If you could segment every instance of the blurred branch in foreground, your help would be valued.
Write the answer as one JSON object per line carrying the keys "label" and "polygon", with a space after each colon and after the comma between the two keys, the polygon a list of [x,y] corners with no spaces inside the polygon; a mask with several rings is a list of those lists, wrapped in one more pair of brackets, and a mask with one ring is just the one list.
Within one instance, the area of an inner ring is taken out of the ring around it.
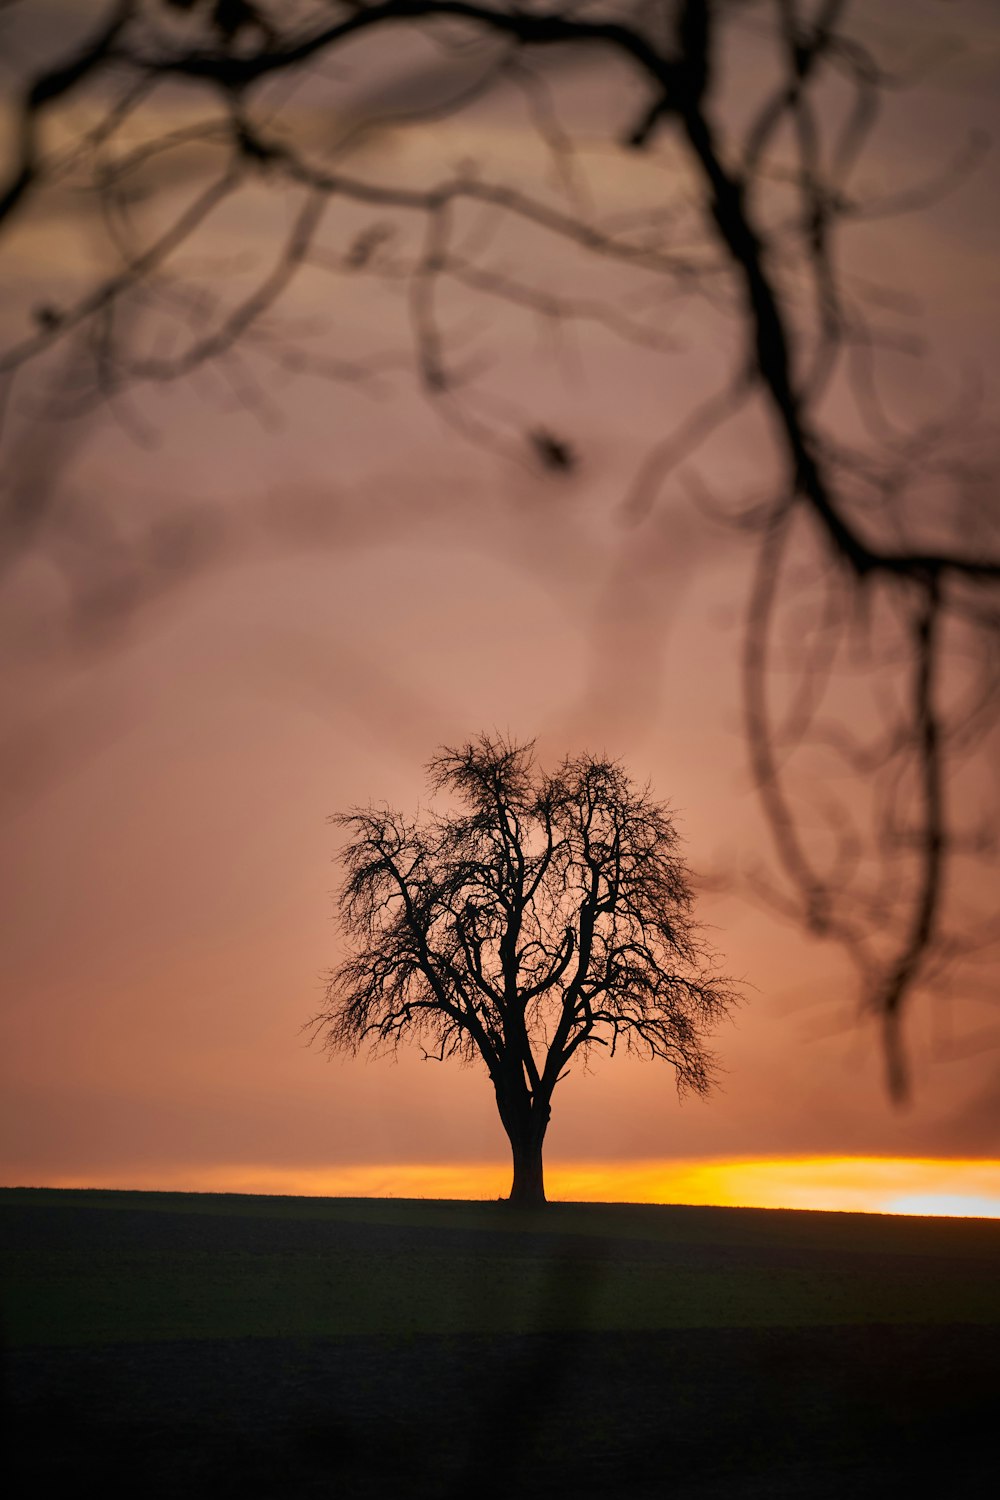
{"label": "blurred branch in foreground", "polygon": [[[103,261],[32,276],[29,315],[4,320],[0,372],[3,408],[66,418],[106,412],[143,443],[151,437],[140,391],[197,373],[267,421],[279,388],[310,377],[379,388],[410,375],[437,415],[468,443],[556,474],[586,462],[585,443],[544,426],[503,380],[489,332],[494,311],[560,332],[594,329],[665,362],[686,357],[675,324],[694,307],[726,367],[682,417],[652,432],[620,508],[636,527],[685,483],[725,525],[743,530],[755,555],[743,637],[744,724],[752,771],[778,868],[752,870],[754,891],[797,923],[843,945],[857,965],[866,1006],[881,1021],[890,1093],[901,1099],[909,1082],[901,1025],[912,999],[996,936],[991,912],[976,912],[982,865],[995,860],[1000,554],[992,469],[973,392],[942,417],[907,429],[889,415],[882,397],[882,358],[912,349],[894,289],[854,273],[842,250],[848,230],[928,206],[980,164],[985,141],[974,134],[927,176],[877,196],[857,181],[885,101],[903,83],[852,30],[846,0],[734,0],[505,6],[452,0],[271,4],[246,0],[118,0],[62,49],[33,35],[28,6],[7,5],[0,24],[17,43],[7,175],[0,184],[0,233],[11,244],[30,217],[67,200],[101,241]],[[148,538],[131,538],[136,567],[119,564],[113,597],[85,577],[104,574],[117,516],[68,511],[8,468],[3,497],[3,534],[10,559],[41,550],[81,581],[85,609],[129,613],[161,566],[147,565]],[[545,172],[533,183],[483,168],[471,154],[400,173],[372,148],[384,130],[418,132],[439,121],[471,122],[500,93],[517,97],[533,129]],[[587,164],[594,137],[564,122],[564,83],[578,65],[609,69],[615,100],[599,149],[649,164],[648,186],[628,208],[600,202]],[[350,350],[298,313],[296,295],[324,278],[336,289],[374,287],[404,313],[386,347]],[[774,473],[749,496],[722,495],[689,466],[728,425],[755,418],[774,451]],[[273,204],[268,241],[236,253],[240,209],[263,196]],[[201,554],[200,543],[174,520],[171,578]]]}

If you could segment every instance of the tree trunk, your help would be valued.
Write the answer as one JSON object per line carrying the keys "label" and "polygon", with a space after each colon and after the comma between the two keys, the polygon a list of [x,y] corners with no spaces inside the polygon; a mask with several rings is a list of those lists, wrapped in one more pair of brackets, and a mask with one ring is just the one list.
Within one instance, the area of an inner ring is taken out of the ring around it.
{"label": "tree trunk", "polygon": [[531,1209],[543,1207],[547,1202],[544,1187],[542,1152],[542,1139],[536,1131],[530,1129],[523,1134],[511,1137],[513,1164],[513,1179],[508,1201],[514,1207]]}

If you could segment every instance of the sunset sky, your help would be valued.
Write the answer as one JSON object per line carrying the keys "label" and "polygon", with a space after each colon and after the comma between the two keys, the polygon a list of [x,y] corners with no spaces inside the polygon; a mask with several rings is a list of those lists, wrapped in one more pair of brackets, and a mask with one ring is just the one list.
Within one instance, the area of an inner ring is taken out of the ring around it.
{"label": "sunset sky", "polygon": [[[583,748],[611,752],[674,809],[690,866],[707,877],[751,871],[769,857],[741,734],[739,660],[751,544],[707,519],[680,483],[628,525],[622,508],[642,453],[724,370],[736,333],[707,301],[685,303],[669,326],[673,351],[647,351],[590,325],[554,348],[532,317],[493,304],[481,330],[470,308],[456,312],[456,336],[495,359],[497,388],[574,447],[580,466],[560,475],[462,441],[390,360],[377,382],[275,377],[260,409],[208,374],[136,390],[127,409],[53,423],[19,385],[1,438],[4,481],[113,518],[122,545],[144,519],[198,513],[212,542],[198,568],[118,623],[94,630],[74,620],[66,575],[42,552],[19,556],[0,582],[0,661],[7,684],[0,720],[2,1107],[0,1178],[5,1184],[495,1197],[508,1187],[508,1150],[485,1073],[401,1052],[396,1060],[325,1059],[301,1033],[341,952],[334,918],[338,836],[327,815],[375,799],[412,811],[426,797],[422,768],[436,748],[493,728],[536,742],[543,762]],[[715,1038],[721,1085],[708,1099],[678,1103],[668,1068],[622,1057],[574,1072],[557,1090],[546,1150],[550,1196],[1000,1215],[1000,1033],[992,1000],[1000,970],[995,950],[979,964],[979,986],[922,999],[909,1018],[914,1098],[900,1109],[887,1099],[876,1030],[859,1020],[856,982],[842,954],[711,879],[698,909],[748,1002]],[[871,221],[850,244],[851,270],[892,283],[929,352],[886,360],[882,395],[899,421],[949,405],[967,379],[989,387],[999,339],[997,145],[1000,140],[1000,11],[988,0],[879,5],[877,45],[926,73],[892,101],[866,155],[863,180],[882,191],[933,177],[976,129],[995,141],[976,169],[921,212]],[[346,73],[336,121],[352,171],[416,183],[465,157],[498,180],[544,188],[550,169],[519,91],[498,88],[465,117],[351,133],[352,121],[406,107],[412,82],[405,46],[387,50],[386,76]],[[29,307],[66,301],[105,261],[95,214],[69,187],[36,201],[0,237],[0,342],[21,337]],[[677,166],[608,149],[627,83],[610,65],[550,58],[590,191],[611,213],[650,204]],[[306,347],[344,360],[407,349],[406,309],[397,290],[310,270],[292,285],[284,313],[323,322]],[[290,208],[263,189],[246,195],[198,249],[238,277],[261,261]],[[760,417],[735,422],[706,448],[700,470],[716,494],[746,494],[774,471]],[[33,68],[94,7],[41,0],[28,23],[0,15]],[[565,284],[555,249],[514,238],[505,253],[551,287]],[[188,123],[193,103],[180,91],[155,104],[159,132]],[[330,127],[313,84],[294,102],[304,134]],[[758,63],[752,38],[734,91],[736,119]],[[52,144],[82,126],[69,111]]]}

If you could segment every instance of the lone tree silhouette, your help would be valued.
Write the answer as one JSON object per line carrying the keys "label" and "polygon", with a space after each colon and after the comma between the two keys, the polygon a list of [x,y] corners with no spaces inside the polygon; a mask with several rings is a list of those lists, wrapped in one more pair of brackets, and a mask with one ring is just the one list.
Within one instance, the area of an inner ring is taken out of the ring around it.
{"label": "lone tree silhouette", "polygon": [[433,790],[454,795],[455,810],[411,820],[389,809],[352,810],[333,819],[353,835],[343,853],[348,877],[340,898],[341,925],[356,947],[330,978],[326,1006],[311,1024],[329,1050],[394,1049],[404,1040],[416,1040],[428,1058],[484,1061],[513,1157],[512,1205],[535,1208],[545,1203],[542,1151],[555,1088],[576,1058],[585,1059],[594,1047],[625,1048],[672,1064],[679,1092],[707,1093],[712,1083],[712,1060],[704,1037],[738,1000],[692,918],[692,894],[668,810],[632,783],[619,764],[590,754],[565,759],[552,774],[538,768],[532,746],[483,735],[458,749],[444,748],[428,765]]}

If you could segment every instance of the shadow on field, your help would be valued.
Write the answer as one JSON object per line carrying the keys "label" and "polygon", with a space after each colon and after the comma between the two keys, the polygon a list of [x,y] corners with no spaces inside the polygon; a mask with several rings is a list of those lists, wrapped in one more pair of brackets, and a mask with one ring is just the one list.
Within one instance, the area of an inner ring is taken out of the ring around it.
{"label": "shadow on field", "polygon": [[158,1500],[182,1494],[227,1497],[321,1495],[444,1497],[571,1494],[576,1496],[803,1497],[988,1494],[995,1471],[996,1338],[983,1328],[877,1328],[682,1330],[645,1334],[420,1337],[407,1344],[352,1339],[311,1344],[255,1340],[105,1347],[99,1351],[19,1352],[13,1366],[21,1394],[5,1440],[11,1494],[124,1491]]}

